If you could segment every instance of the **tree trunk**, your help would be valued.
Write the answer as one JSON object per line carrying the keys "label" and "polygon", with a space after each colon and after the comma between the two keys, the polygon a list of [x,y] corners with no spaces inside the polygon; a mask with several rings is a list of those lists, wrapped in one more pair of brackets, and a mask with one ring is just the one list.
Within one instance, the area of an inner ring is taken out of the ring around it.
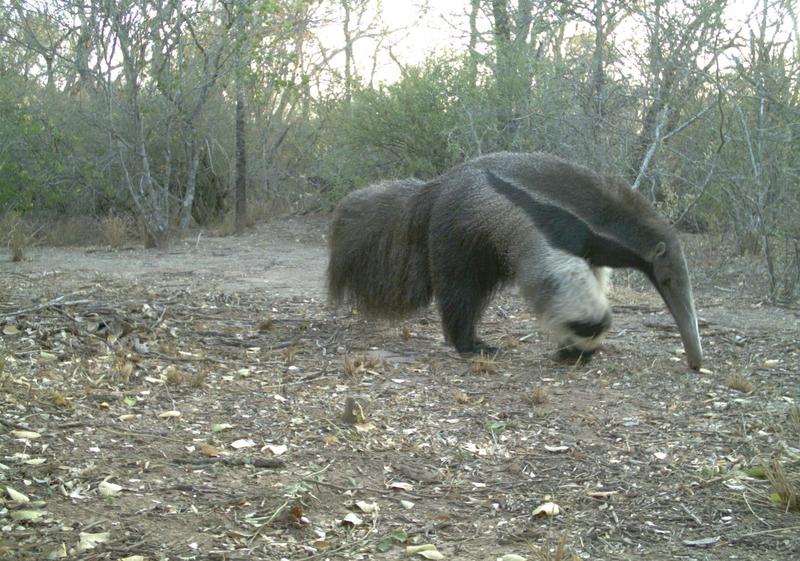
{"label": "tree trunk", "polygon": [[470,83],[474,88],[477,82],[479,55],[477,51],[477,46],[479,35],[477,24],[477,20],[480,9],[481,0],[470,0],[470,5],[469,24],[470,28],[469,45],[469,57],[468,61],[469,67],[469,77]]}
{"label": "tree trunk", "polygon": [[526,52],[526,46],[532,46],[532,42],[529,41],[532,29],[533,17],[533,4],[532,0],[519,0],[515,17],[514,28],[514,45],[518,52]]}
{"label": "tree trunk", "polygon": [[[129,32],[120,14],[114,14],[120,19],[115,19],[123,69],[127,83],[129,109],[133,126],[133,145],[135,178],[126,173],[126,183],[140,213],[145,230],[145,247],[162,247],[166,245],[169,225],[169,198],[166,186],[159,185],[153,177],[146,145],[147,137],[139,99],[140,81],[135,53]],[[120,162],[125,167],[125,157],[121,155]]]}
{"label": "tree trunk", "polygon": [[510,39],[510,25],[507,0],[492,0],[492,10],[494,21],[493,34],[494,34],[496,54],[496,68],[495,72],[498,80],[503,81],[507,76],[508,71]]}
{"label": "tree trunk", "polygon": [[185,229],[189,227],[192,219],[192,212],[196,189],[197,181],[197,171],[199,166],[200,154],[200,150],[195,141],[190,141],[190,160],[187,178],[187,183],[186,190],[181,205],[179,221],[179,225],[181,229]]}
{"label": "tree trunk", "polygon": [[595,0],[593,12],[594,16],[595,42],[592,60],[590,99],[590,127],[593,144],[596,148],[597,152],[595,156],[603,167],[606,163],[605,144],[601,139],[604,119],[605,69],[606,27],[604,23],[605,8],[603,0]]}
{"label": "tree trunk", "polygon": [[503,149],[511,146],[514,133],[514,109],[516,100],[514,98],[514,76],[512,60],[511,35],[510,20],[508,10],[508,0],[492,0],[493,32],[495,51],[495,66],[494,71],[498,102],[496,117],[498,129],[502,132],[501,141]]}
{"label": "tree trunk", "polygon": [[343,30],[345,41],[345,46],[344,50],[345,56],[345,66],[344,70],[345,76],[345,100],[349,106],[352,97],[353,69],[353,45],[350,26],[351,12],[350,0],[341,0],[341,4],[344,10],[344,15]]}
{"label": "tree trunk", "polygon": [[[658,142],[656,135],[657,129],[663,128],[663,123],[669,124],[670,119],[676,119],[675,115],[665,115],[667,103],[671,97],[675,74],[675,69],[666,65],[662,52],[662,0],[655,0],[653,7],[653,20],[648,54],[649,60],[648,64],[652,91],[649,104],[645,110],[641,128],[632,151],[631,175],[639,185],[646,174],[652,157],[653,145]],[[658,178],[652,184],[651,199],[655,201],[662,198]]]}
{"label": "tree trunk", "polygon": [[244,90],[240,79],[237,75],[236,86],[235,135],[235,149],[236,153],[235,168],[235,232],[240,233],[245,229],[247,216],[246,185],[246,166],[247,162],[245,137],[246,133],[245,108]]}

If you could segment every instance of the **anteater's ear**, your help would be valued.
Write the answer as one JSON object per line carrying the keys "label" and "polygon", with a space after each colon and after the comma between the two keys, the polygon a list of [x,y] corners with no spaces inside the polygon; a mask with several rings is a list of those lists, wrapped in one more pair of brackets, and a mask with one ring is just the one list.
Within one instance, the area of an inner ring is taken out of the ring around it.
{"label": "anteater's ear", "polygon": [[655,246],[650,252],[648,261],[652,262],[656,259],[663,256],[666,252],[666,245],[663,241],[659,241]]}

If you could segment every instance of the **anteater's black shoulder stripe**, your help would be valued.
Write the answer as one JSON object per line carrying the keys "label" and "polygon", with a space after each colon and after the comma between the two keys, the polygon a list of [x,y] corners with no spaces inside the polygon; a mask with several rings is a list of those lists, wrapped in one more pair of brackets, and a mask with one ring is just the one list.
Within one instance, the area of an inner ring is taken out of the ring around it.
{"label": "anteater's black shoulder stripe", "polygon": [[515,185],[487,169],[486,174],[489,186],[525,212],[539,231],[543,233],[551,246],[573,255],[587,259],[593,266],[632,267],[646,271],[649,267],[642,257],[617,241],[599,234],[595,231],[579,216],[567,209],[548,202],[539,200],[526,190]]}
{"label": "anteater's black shoulder stripe", "polygon": [[497,192],[502,195],[515,205],[524,210],[535,225],[547,238],[550,245],[573,255],[586,258],[589,250],[589,240],[593,234],[587,224],[574,214],[563,208],[538,200],[525,190],[500,177],[490,170],[486,170],[489,185]]}

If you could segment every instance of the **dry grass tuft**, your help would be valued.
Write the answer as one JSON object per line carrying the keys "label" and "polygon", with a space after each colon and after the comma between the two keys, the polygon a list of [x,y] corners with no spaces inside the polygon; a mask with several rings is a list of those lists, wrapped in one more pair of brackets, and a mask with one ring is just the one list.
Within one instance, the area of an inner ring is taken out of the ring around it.
{"label": "dry grass tuft", "polygon": [[346,355],[343,360],[343,373],[346,378],[350,378],[354,377],[359,373],[361,366],[359,362],[357,357],[353,357],[349,355]]}
{"label": "dry grass tuft", "polygon": [[117,374],[119,380],[123,383],[128,383],[130,380],[135,368],[134,363],[127,360],[123,357],[118,357],[115,364],[115,370]]}
{"label": "dry grass tuft", "polygon": [[72,402],[61,393],[55,390],[50,396],[50,401],[54,406],[62,408],[72,408]]}
{"label": "dry grass tuft", "polygon": [[518,349],[521,343],[519,337],[517,337],[512,335],[508,335],[503,338],[502,343],[502,347],[506,349]]}
{"label": "dry grass tuft", "polygon": [[226,213],[217,231],[217,235],[221,237],[227,237],[232,236],[236,234],[236,224],[235,215],[233,211],[231,211]]}
{"label": "dry grass tuft", "polygon": [[544,387],[540,386],[535,386],[531,391],[528,396],[529,401],[534,405],[543,405],[549,401],[549,395]]}
{"label": "dry grass tuft", "polygon": [[790,426],[796,433],[800,434],[800,406],[794,406],[789,409],[788,413],[788,417]]}
{"label": "dry grass tuft", "polygon": [[726,381],[728,387],[734,390],[744,393],[749,393],[753,392],[755,388],[751,382],[747,378],[747,377],[740,373],[736,373],[729,377]]}
{"label": "dry grass tuft", "polygon": [[355,377],[364,372],[368,372],[376,369],[382,366],[383,361],[375,357],[363,355],[345,355],[343,362],[343,373],[346,378],[350,378]]}
{"label": "dry grass tuft", "polygon": [[189,381],[189,385],[194,388],[200,388],[204,386],[207,379],[209,371],[205,369],[202,369],[192,374]]}
{"label": "dry grass tuft", "polygon": [[293,365],[295,361],[297,356],[303,351],[302,347],[294,345],[291,345],[284,350],[284,355],[285,365],[289,366]]}
{"label": "dry grass tuft", "polygon": [[23,260],[32,240],[27,226],[19,217],[16,213],[10,212],[4,216],[0,224],[0,239],[5,239],[11,253],[11,258],[13,262],[19,262]]}
{"label": "dry grass tuft", "polygon": [[260,199],[248,202],[248,214],[246,222],[248,226],[253,226],[260,223],[266,223],[278,216],[285,214],[291,210],[291,205],[284,201],[278,198],[271,198],[267,199]]}
{"label": "dry grass tuft", "polygon": [[23,260],[28,246],[28,241],[24,233],[19,228],[11,233],[9,241],[9,247],[11,251],[12,261],[15,262],[19,262]]}
{"label": "dry grass tuft", "polygon": [[83,218],[62,218],[47,221],[47,227],[41,230],[42,236],[41,243],[45,245],[55,247],[76,246],[96,241],[97,234],[96,230],[97,226],[94,220]]}
{"label": "dry grass tuft", "polygon": [[120,249],[129,240],[131,232],[131,225],[128,220],[116,215],[108,215],[100,220],[98,226],[98,241],[115,249]]}
{"label": "dry grass tuft", "polygon": [[274,322],[272,318],[267,318],[260,321],[257,328],[258,332],[268,332],[272,330],[274,326]]}
{"label": "dry grass tuft", "polygon": [[165,369],[166,379],[166,383],[169,385],[178,385],[184,382],[186,378],[185,374],[181,371],[171,365]]}
{"label": "dry grass tuft", "polygon": [[549,544],[544,546],[534,547],[533,550],[534,559],[541,561],[580,561],[580,558],[572,552],[566,544],[567,538],[566,534],[562,534],[555,547],[550,547]]}
{"label": "dry grass tuft", "polygon": [[783,466],[778,459],[773,459],[765,469],[766,475],[769,480],[775,489],[775,498],[779,500],[785,507],[786,511],[800,511],[800,503],[798,487],[798,477],[790,477],[786,472]]}
{"label": "dry grass tuft", "polygon": [[38,242],[45,246],[62,247],[89,245],[106,245],[116,249],[120,248],[135,237],[135,230],[133,221],[129,218],[115,215],[110,215],[100,219],[88,217],[60,217],[40,218],[36,220],[37,227],[36,236]]}
{"label": "dry grass tuft", "polygon": [[476,374],[497,374],[498,370],[496,361],[494,357],[481,354],[472,358],[470,361],[470,371]]}

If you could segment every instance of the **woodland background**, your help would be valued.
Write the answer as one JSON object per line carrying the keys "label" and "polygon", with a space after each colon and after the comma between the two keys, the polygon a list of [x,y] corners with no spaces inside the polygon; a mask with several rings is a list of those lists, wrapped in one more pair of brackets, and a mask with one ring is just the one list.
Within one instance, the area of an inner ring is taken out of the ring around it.
{"label": "woodland background", "polygon": [[[496,150],[544,150],[627,178],[683,230],[718,237],[718,250],[753,257],[763,274],[764,296],[775,302],[794,301],[800,292],[800,51],[796,3],[789,0],[715,1],[627,0],[465,0],[453,3],[452,48],[431,51],[423,63],[410,65],[394,55],[406,32],[381,18],[380,0],[0,0],[0,234],[16,258],[29,244],[118,243],[141,231],[148,246],[164,246],[176,232],[199,226],[232,233],[283,210],[329,210],[346,191],[381,179],[412,176],[427,179],[466,159]],[[397,67],[397,80],[381,81],[378,61],[389,57]],[[421,19],[426,17],[425,5],[415,5]]]}

